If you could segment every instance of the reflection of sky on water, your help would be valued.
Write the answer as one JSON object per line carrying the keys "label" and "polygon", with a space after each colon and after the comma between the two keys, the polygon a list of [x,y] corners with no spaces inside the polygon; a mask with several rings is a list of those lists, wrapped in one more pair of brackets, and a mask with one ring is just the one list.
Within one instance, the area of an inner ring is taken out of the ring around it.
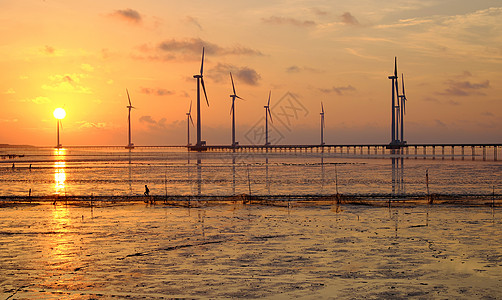
{"label": "reflection of sky on water", "polygon": [[34,196],[52,195],[116,195],[142,195],[147,184],[152,195],[191,195],[195,194],[226,195],[249,193],[256,194],[325,194],[336,193],[336,180],[340,194],[372,193],[419,193],[426,194],[425,173],[429,169],[430,193],[492,193],[493,185],[497,194],[501,185],[502,161],[481,161],[441,159],[417,159],[413,156],[391,156],[371,158],[353,154],[302,152],[217,152],[195,153],[184,150],[142,149],[127,150],[111,148],[75,148],[63,149],[33,148],[23,157],[16,160],[14,170],[11,161],[0,161],[0,195],[27,195],[30,187]]}
{"label": "reflection of sky on water", "polygon": [[54,193],[58,195],[64,193],[65,193],[66,171],[65,172],[66,164],[65,160],[66,150],[64,149],[54,149],[54,155],[55,159],[54,164]]}

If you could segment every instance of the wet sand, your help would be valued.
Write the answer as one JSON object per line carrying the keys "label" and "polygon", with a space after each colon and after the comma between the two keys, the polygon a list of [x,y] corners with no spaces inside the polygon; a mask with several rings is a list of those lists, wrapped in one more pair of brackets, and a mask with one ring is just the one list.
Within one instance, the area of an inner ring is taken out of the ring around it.
{"label": "wet sand", "polygon": [[305,298],[425,299],[497,299],[502,293],[502,211],[500,207],[430,206],[398,207],[394,208],[354,205],[302,207],[289,208],[238,204],[191,208],[129,203],[94,208],[49,204],[0,207],[0,292],[3,299],[30,299],[161,298],[272,298],[276,299]]}

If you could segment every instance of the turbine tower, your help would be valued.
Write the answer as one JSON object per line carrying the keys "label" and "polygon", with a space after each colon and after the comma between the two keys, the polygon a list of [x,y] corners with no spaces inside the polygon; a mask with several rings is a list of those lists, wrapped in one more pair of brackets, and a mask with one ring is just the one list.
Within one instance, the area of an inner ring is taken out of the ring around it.
{"label": "turbine tower", "polygon": [[266,121],[265,124],[265,133],[266,141],[265,146],[271,145],[270,144],[268,140],[268,118],[270,115],[270,119],[271,123],[273,123],[272,116],[270,111],[270,107],[271,90],[269,93],[268,101],[266,106],[264,106],[265,110]]}
{"label": "turbine tower", "polygon": [[232,98],[232,104],[231,108],[230,113],[232,116],[232,147],[236,147],[237,145],[235,141],[235,109],[234,105],[236,97],[237,98],[243,100],[245,100],[244,99],[236,95],[236,93],[232,74],[230,71],[231,83],[232,81],[233,94],[229,96]]}
{"label": "turbine tower", "polygon": [[325,126],[324,117],[324,112],[323,103],[321,102],[320,125],[321,142],[321,146],[325,144],[324,141],[324,130]]}
{"label": "turbine tower", "polygon": [[126,91],[128,97],[129,105],[125,107],[129,108],[128,109],[128,144],[125,148],[130,149],[134,148],[134,144],[131,141],[131,110],[136,107],[134,107],[132,106],[129,94],[127,88]]}
{"label": "turbine tower", "polygon": [[396,100],[395,102],[396,97],[395,92],[395,88],[397,84],[397,57],[395,57],[395,62],[394,75],[390,76],[387,78],[392,80],[392,84],[391,86],[392,90],[391,103],[391,110],[392,114],[391,125],[391,143],[389,144],[395,144],[396,142],[396,127],[397,129],[396,122],[396,104],[395,106]]}
{"label": "turbine tower", "polygon": [[192,101],[190,103],[190,107],[188,112],[186,113],[187,117],[187,146],[190,146],[190,121],[193,127],[194,125],[194,123],[192,117],[191,118]]}
{"label": "turbine tower", "polygon": [[204,47],[203,47],[201,64],[200,73],[193,76],[193,77],[197,79],[197,142],[196,146],[200,147],[204,145],[205,145],[205,141],[201,141],[201,119],[200,100],[200,85],[202,85],[203,90],[207,105],[209,106],[209,102],[208,101],[203,78],[203,74],[204,52]]}

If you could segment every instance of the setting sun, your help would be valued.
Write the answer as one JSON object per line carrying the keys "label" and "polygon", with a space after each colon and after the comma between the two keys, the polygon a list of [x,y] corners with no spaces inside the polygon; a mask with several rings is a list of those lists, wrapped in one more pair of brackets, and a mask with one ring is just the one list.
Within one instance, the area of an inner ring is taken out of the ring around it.
{"label": "setting sun", "polygon": [[56,108],[53,113],[53,114],[55,118],[60,120],[64,118],[65,118],[66,114],[65,110],[62,108]]}

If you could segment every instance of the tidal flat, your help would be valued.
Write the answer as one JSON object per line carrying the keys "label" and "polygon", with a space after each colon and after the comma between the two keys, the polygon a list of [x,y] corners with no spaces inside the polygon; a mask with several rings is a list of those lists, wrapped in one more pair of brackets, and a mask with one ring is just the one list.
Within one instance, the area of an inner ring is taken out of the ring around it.
{"label": "tidal flat", "polygon": [[418,298],[423,299],[497,299],[502,293],[502,210],[498,207],[470,207],[450,205],[397,207],[393,208],[356,205],[333,205],[293,208],[235,204],[197,208],[173,207],[160,204],[128,203],[91,208],[59,204],[11,206],[0,208],[0,292],[3,299],[56,299],[139,298],[157,299],[168,298],[217,298],[394,299]]}

